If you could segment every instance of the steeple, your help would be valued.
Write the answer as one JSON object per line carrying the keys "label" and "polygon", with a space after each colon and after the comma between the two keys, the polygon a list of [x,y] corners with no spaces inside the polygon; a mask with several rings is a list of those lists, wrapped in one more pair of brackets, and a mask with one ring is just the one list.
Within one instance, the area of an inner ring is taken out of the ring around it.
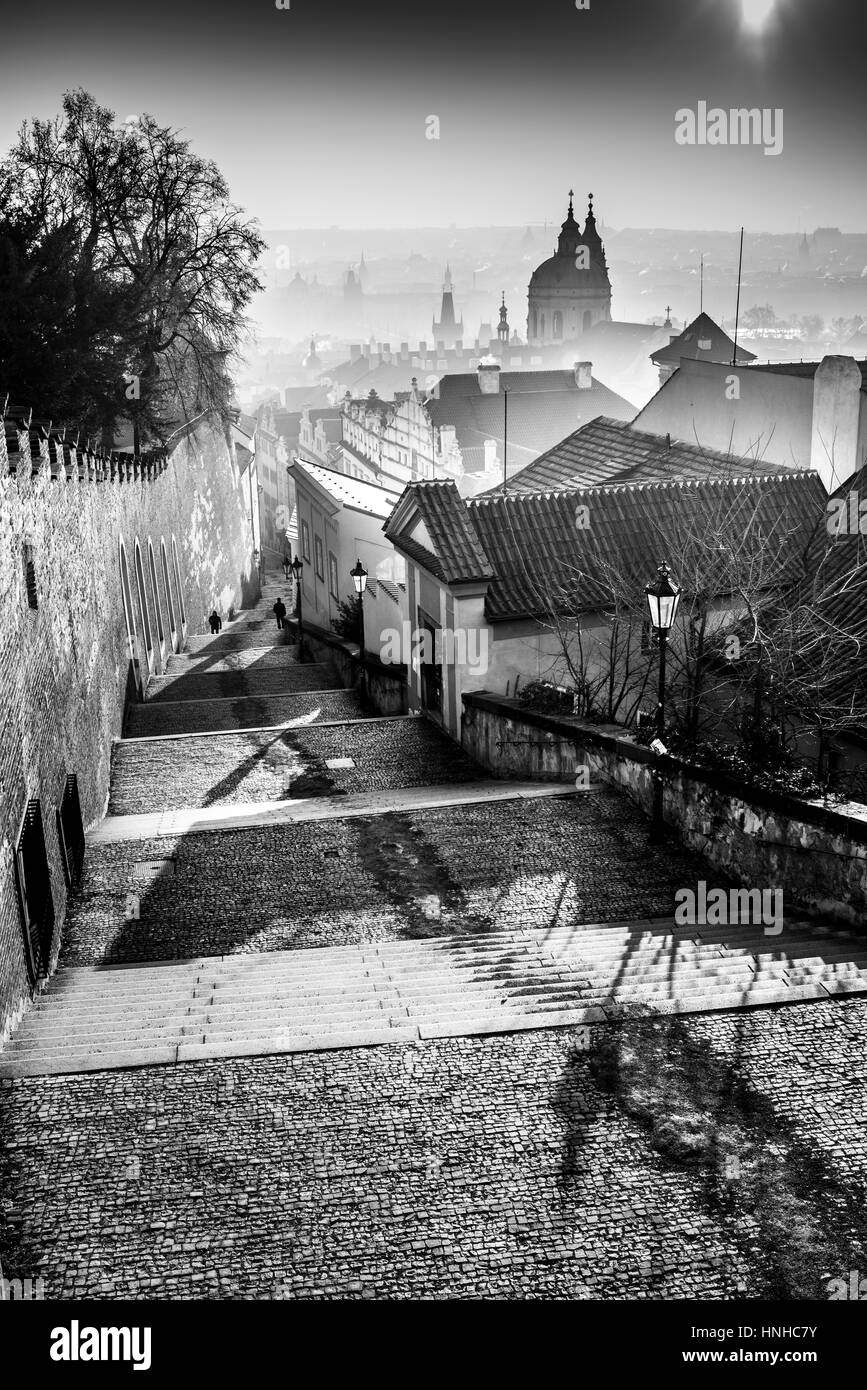
{"label": "steeple", "polygon": [[581,230],[574,217],[573,201],[574,193],[570,188],[567,217],[561,227],[561,231],[558,240],[557,254],[574,258],[581,238]]}
{"label": "steeple", "polygon": [[500,343],[504,345],[508,345],[510,336],[510,332],[507,315],[504,292],[502,292],[502,300],[499,312],[499,321],[497,329],[497,336]]}
{"label": "steeple", "polygon": [[441,342],[447,347],[453,347],[463,336],[463,320],[456,321],[452,287],[452,280],[450,268],[447,264],[444,278],[440,316],[439,320],[432,320],[432,331],[434,344]]}

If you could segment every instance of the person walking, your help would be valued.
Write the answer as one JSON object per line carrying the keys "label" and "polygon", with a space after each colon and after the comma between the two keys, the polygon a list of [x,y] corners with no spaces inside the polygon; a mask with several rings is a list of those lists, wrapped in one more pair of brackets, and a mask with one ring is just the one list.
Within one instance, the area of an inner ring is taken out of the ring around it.
{"label": "person walking", "polygon": [[289,578],[290,560],[288,554],[284,554],[282,565],[285,579],[288,583]]}
{"label": "person walking", "polygon": [[222,627],[222,620],[215,608],[209,616],[208,621],[212,635],[217,635],[220,631]]}
{"label": "person walking", "polygon": [[284,621],[287,611],[279,595],[272,609],[274,613],[278,630],[282,630],[284,626]]}

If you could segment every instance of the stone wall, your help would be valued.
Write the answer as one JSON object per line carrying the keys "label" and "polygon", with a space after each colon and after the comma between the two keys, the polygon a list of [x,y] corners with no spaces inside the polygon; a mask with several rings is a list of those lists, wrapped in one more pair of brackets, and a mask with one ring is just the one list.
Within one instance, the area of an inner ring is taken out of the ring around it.
{"label": "stone wall", "polygon": [[[31,991],[14,868],[15,848],[28,801],[39,798],[56,916],[49,963],[57,961],[67,893],[55,821],[67,775],[76,773],[85,827],[103,816],[108,797],[112,739],[120,735],[126,695],[139,693],[151,673],[158,674],[187,633],[205,632],[210,608],[239,607],[256,592],[248,495],[220,424],[202,418],[175,437],[167,451],[146,461],[79,453],[7,420],[0,446],[0,802],[0,1039],[8,1032],[22,1012]],[[121,573],[121,541],[125,550],[131,614],[127,627]],[[150,569],[149,542],[153,545],[157,609]],[[143,636],[143,610],[151,630],[151,653]],[[144,593],[140,591],[135,545],[139,546]],[[28,595],[27,559],[31,561],[31,591]]]}
{"label": "stone wall", "polygon": [[[364,662],[368,703],[372,711],[379,715],[403,714],[407,712],[406,666],[396,664],[386,665],[370,652],[366,652]],[[352,643],[309,623],[302,615],[304,644],[308,656],[318,662],[327,662],[331,664],[341,685],[346,689],[355,688],[359,682],[358,643]],[[290,629],[294,635],[297,629],[297,621],[289,619]]]}
{"label": "stone wall", "polygon": [[[783,889],[786,908],[834,919],[854,926],[867,927],[867,806],[850,803],[840,809],[750,787],[720,773],[700,772],[675,757],[658,759],[664,778],[664,813],[666,824],[687,847],[702,852],[712,864],[747,886]],[[578,719],[541,714],[521,707],[517,702],[482,692],[465,695],[461,742],[468,753],[496,776],[574,782],[578,768],[587,767],[590,784],[600,782],[622,788],[649,817],[652,807],[654,754],[610,726],[585,725]]]}

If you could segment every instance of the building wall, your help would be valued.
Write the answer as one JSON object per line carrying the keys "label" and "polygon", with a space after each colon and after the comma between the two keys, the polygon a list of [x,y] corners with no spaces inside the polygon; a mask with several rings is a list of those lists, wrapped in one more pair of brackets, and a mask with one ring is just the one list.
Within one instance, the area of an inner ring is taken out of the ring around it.
{"label": "building wall", "polygon": [[673,438],[692,444],[801,468],[810,468],[813,394],[813,380],[747,368],[685,359],[678,370],[635,418],[633,428],[657,434],[670,433]]}
{"label": "building wall", "polygon": [[[73,458],[70,481],[62,465],[53,469],[46,450],[34,477],[26,455],[18,454],[16,474],[10,474],[4,439],[0,437],[0,757],[0,1037],[4,1037],[24,1009],[30,992],[14,871],[14,852],[28,800],[39,798],[56,913],[50,964],[57,960],[67,895],[54,818],[68,774],[77,774],[84,826],[98,822],[107,804],[113,738],[120,735],[131,660],[137,662],[142,679],[161,669],[174,647],[188,634],[205,632],[207,615],[215,605],[225,613],[254,596],[250,499],[223,433],[203,421],[176,444],[163,470],[121,468],[100,479]],[[125,547],[131,608],[131,637],[125,619],[119,542]],[[25,544],[33,560],[37,607],[28,604],[24,559]],[[153,546],[163,639],[161,643],[149,562],[149,540]],[[141,604],[147,613],[152,636],[150,657],[142,633]],[[162,565],[161,540],[166,546],[171,608]],[[136,541],[142,557],[143,594],[135,561]],[[173,549],[177,552],[180,594],[174,569]]]}
{"label": "building wall", "polygon": [[[359,557],[372,578],[379,572],[383,577],[392,578],[395,570],[393,548],[383,535],[381,518],[331,502],[326,505],[317,489],[306,487],[302,477],[296,476],[297,513],[299,530],[298,549],[304,563],[302,582],[303,618],[330,632],[332,619],[338,617],[338,601],[349,600],[355,593],[350,573]],[[366,646],[378,652],[377,632],[366,629]],[[321,548],[323,577],[317,571],[317,539]],[[336,572],[336,593],[333,586],[332,558]],[[305,542],[308,546],[309,560],[304,552]]]}

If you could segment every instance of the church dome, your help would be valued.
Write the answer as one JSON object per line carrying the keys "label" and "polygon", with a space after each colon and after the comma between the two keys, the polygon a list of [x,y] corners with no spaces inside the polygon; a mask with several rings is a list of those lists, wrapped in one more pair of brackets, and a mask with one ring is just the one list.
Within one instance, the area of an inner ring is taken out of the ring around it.
{"label": "church dome", "polygon": [[610,292],[610,283],[602,244],[598,233],[590,194],[588,214],[583,232],[574,217],[571,191],[567,217],[562,225],[555,254],[539,265],[532,274],[529,285],[530,293],[548,290],[597,294]]}
{"label": "church dome", "polygon": [[301,367],[307,370],[316,370],[320,369],[322,365],[321,360],[316,352],[315,339],[311,338],[308,352],[307,352],[302,360]]}
{"label": "church dome", "polygon": [[577,253],[573,256],[564,256],[557,253],[539,265],[533,273],[529,283],[530,291],[557,289],[572,291],[591,291],[595,293],[603,292],[611,286],[605,266],[594,264],[592,259],[586,268],[579,268],[577,261]]}
{"label": "church dome", "polygon": [[610,321],[611,286],[602,243],[593,212],[592,193],[583,230],[574,215],[571,189],[567,217],[561,227],[556,252],[534,270],[528,286],[527,342],[531,346],[556,345],[577,339],[598,323]]}

